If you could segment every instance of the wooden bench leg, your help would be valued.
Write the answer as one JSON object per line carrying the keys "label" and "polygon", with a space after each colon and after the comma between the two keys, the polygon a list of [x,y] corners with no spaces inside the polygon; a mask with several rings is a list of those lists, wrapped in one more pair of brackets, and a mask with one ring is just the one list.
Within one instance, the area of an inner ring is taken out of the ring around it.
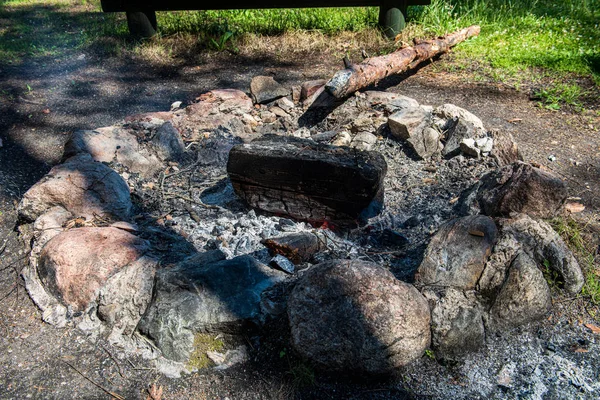
{"label": "wooden bench leg", "polygon": [[379,24],[388,38],[394,38],[405,26],[405,18],[408,0],[382,0],[380,5]]}
{"label": "wooden bench leg", "polygon": [[127,11],[126,14],[129,31],[131,35],[137,38],[149,38],[156,34],[157,26],[156,13],[152,10],[145,10],[143,11]]}

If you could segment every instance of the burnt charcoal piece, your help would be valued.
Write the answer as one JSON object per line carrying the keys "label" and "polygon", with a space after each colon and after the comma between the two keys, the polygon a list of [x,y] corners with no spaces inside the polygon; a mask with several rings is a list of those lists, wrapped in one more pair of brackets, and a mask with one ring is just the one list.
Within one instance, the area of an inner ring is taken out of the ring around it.
{"label": "burnt charcoal piece", "polygon": [[261,242],[269,249],[272,254],[276,254],[284,256],[295,264],[299,264],[310,259],[315,254],[321,250],[322,245],[319,238],[315,234],[307,232],[300,232],[277,237],[265,239]]}
{"label": "burnt charcoal piece", "polygon": [[250,143],[238,145],[232,148],[227,166],[229,176],[236,193],[248,202],[254,208],[311,222],[335,221],[339,222],[354,221],[373,200],[382,201],[383,189],[383,180],[387,170],[387,166],[383,156],[378,153],[317,143],[309,140],[271,135],[266,135]]}

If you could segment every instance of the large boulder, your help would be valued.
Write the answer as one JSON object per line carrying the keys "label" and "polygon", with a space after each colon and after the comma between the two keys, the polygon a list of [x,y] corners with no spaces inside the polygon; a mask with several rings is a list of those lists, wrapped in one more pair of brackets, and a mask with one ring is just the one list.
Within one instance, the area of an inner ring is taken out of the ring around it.
{"label": "large boulder", "polygon": [[44,247],[40,255],[37,269],[41,280],[47,290],[63,303],[76,311],[82,311],[87,309],[91,302],[96,300],[100,290],[112,276],[142,257],[149,249],[149,243],[121,229],[110,227],[101,228],[91,227],[85,227],[62,232],[51,239]]}
{"label": "large boulder", "polygon": [[380,201],[383,194],[383,180],[387,170],[387,165],[383,157],[378,153],[328,145],[310,140],[272,135],[267,135],[250,143],[238,145],[231,149],[227,166],[227,171],[236,193],[254,207],[262,210],[316,223],[326,221],[355,221],[374,200]]}
{"label": "large boulder", "polygon": [[462,289],[474,289],[484,269],[485,264],[497,239],[497,229],[493,220],[486,216],[477,215],[455,219],[443,224],[431,240],[427,248],[422,262],[418,269],[416,279],[419,284],[424,286],[451,287]]}
{"label": "large boulder", "polygon": [[361,261],[337,260],[316,265],[304,275],[294,288],[288,300],[288,312],[293,344],[296,351],[320,368],[330,371],[373,374],[383,374],[388,373],[421,357],[430,342],[430,312],[426,299],[412,286],[398,280],[386,269],[375,264]]}
{"label": "large boulder", "polygon": [[83,217],[91,221],[95,216],[115,220],[129,220],[132,206],[128,184],[116,172],[99,162],[95,162],[89,154],[81,154],[69,159],[64,163],[52,168],[48,174],[26,192],[18,208],[20,216],[32,222],[49,209],[55,206],[61,206],[76,217]]}
{"label": "large boulder", "polygon": [[542,318],[549,310],[552,304],[550,290],[541,270],[537,266],[534,260],[524,252],[520,252],[515,258],[510,266],[507,277],[490,311],[489,323],[493,329],[504,329],[518,326]]}
{"label": "large boulder", "polygon": [[144,176],[149,176],[161,168],[158,159],[140,146],[136,137],[127,130],[119,127],[106,127],[93,130],[85,130],[75,131],[65,146],[64,157],[67,158],[80,153],[88,153],[96,161],[108,163],[115,161],[128,168],[130,172],[139,173]]}
{"label": "large boulder", "polygon": [[568,195],[566,185],[562,180],[550,173],[523,162],[515,162],[485,176],[481,180],[481,184],[477,193],[477,200],[482,213],[491,216],[508,216],[512,213],[522,213],[539,218],[550,218],[556,215],[563,205]]}
{"label": "large boulder", "polygon": [[195,333],[216,330],[235,331],[243,327],[246,323],[259,320],[261,295],[264,291],[285,278],[285,273],[273,269],[248,256],[241,256],[228,260],[224,259],[225,255],[220,250],[197,254],[187,259],[172,268],[158,271],[152,304],[139,326],[140,330],[153,340],[166,358],[180,362],[187,361],[193,349]]}

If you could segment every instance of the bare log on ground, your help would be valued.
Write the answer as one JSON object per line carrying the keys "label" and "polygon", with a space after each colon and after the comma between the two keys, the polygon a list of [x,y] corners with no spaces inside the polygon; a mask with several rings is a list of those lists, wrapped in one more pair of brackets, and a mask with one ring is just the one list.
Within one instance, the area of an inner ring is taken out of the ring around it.
{"label": "bare log on ground", "polygon": [[366,59],[362,63],[353,65],[348,68],[338,71],[325,86],[326,90],[335,97],[340,99],[377,82],[389,76],[401,73],[414,68],[420,63],[440,54],[444,53],[457,44],[471,37],[479,35],[480,26],[474,25],[438,38],[427,40],[415,40],[414,46],[404,48],[390,54]]}

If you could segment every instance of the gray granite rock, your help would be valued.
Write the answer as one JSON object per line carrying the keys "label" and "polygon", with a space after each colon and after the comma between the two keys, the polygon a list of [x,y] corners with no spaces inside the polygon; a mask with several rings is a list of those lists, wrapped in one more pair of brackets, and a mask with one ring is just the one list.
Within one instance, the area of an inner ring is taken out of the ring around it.
{"label": "gray granite rock", "polygon": [[163,160],[180,160],[185,152],[185,146],[179,131],[175,128],[171,122],[167,121],[158,129],[152,140],[155,149],[159,157]]}
{"label": "gray granite rock", "polygon": [[451,287],[462,289],[474,289],[484,269],[485,264],[497,239],[497,229],[493,220],[485,216],[478,215],[454,219],[444,224],[432,238],[427,248],[422,262],[417,271],[416,280],[421,286]]}
{"label": "gray granite rock", "polygon": [[138,173],[144,176],[150,176],[162,167],[159,161],[155,156],[139,145],[137,138],[126,129],[115,127],[106,127],[93,130],[84,130],[76,131],[65,145],[64,158],[70,157],[80,153],[87,153],[91,155],[94,160],[107,163],[116,162],[128,168],[129,172]]}
{"label": "gray granite rock", "polygon": [[255,103],[265,104],[290,94],[290,90],[284,87],[274,80],[274,78],[269,76],[257,76],[251,79],[250,88]]}
{"label": "gray granite rock", "polygon": [[396,137],[403,140],[407,140],[421,134],[423,130],[428,124],[430,116],[427,112],[420,107],[414,107],[402,109],[389,116],[388,123],[391,133]]}
{"label": "gray granite rock", "polygon": [[514,327],[540,319],[548,312],[552,304],[550,290],[542,272],[538,267],[533,259],[524,252],[520,252],[513,261],[508,272],[508,276],[501,289],[490,311],[489,325],[495,330],[500,330]]}
{"label": "gray granite rock", "polygon": [[549,224],[543,221],[537,221],[525,215],[520,215],[514,218],[500,221],[502,234],[512,236],[525,252],[537,262],[538,266],[544,266],[545,263],[550,269],[559,273],[563,280],[564,284],[564,289],[571,294],[577,294],[583,286],[585,279],[578,263],[573,254],[561,238],[552,228]]}
{"label": "gray granite rock", "polygon": [[539,218],[550,218],[556,215],[562,207],[567,197],[567,186],[561,179],[550,173],[523,162],[516,162],[490,173],[481,178],[481,184],[478,190],[477,198],[482,213],[491,216],[508,216],[512,213],[522,213]]}
{"label": "gray granite rock", "polygon": [[116,172],[99,162],[94,161],[89,154],[80,154],[69,159],[64,163],[52,168],[49,173],[26,192],[18,207],[19,214],[27,220],[33,221],[49,209],[55,206],[61,206],[76,217],[84,217],[88,220],[93,220],[95,215],[112,220],[129,220],[132,207],[128,185]]}
{"label": "gray granite rock", "polygon": [[194,336],[197,332],[219,330],[234,331],[240,328],[246,323],[259,319],[261,296],[264,290],[284,279],[285,273],[273,269],[248,256],[241,256],[228,260],[224,260],[224,254],[219,251],[213,251],[196,255],[171,268],[158,271],[152,304],[139,326],[140,331],[150,337],[161,351],[164,357],[176,361],[185,362],[189,357],[193,348]]}
{"label": "gray granite rock", "polygon": [[288,301],[288,312],[293,344],[297,352],[317,366],[330,372],[347,372],[369,374],[384,374],[409,363],[422,356],[430,341],[430,311],[426,300],[413,286],[398,280],[386,269],[376,264],[360,261],[337,260],[316,265],[305,274],[293,289]]}
{"label": "gray granite rock", "polygon": [[441,359],[454,360],[459,359],[467,353],[478,350],[484,343],[485,337],[485,330],[483,320],[483,310],[474,293],[449,288],[436,300],[432,312],[432,343],[436,356]]}

